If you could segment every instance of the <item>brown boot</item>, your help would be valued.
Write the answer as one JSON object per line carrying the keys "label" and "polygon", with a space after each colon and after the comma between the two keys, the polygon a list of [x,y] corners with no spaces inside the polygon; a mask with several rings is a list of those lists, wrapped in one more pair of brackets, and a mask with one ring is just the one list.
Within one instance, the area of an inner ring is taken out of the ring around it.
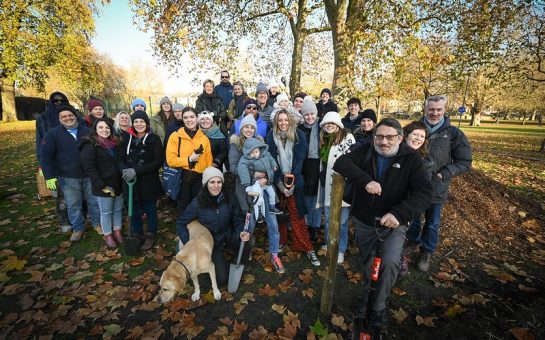
{"label": "brown boot", "polygon": [[153,246],[155,242],[156,234],[146,233],[145,238],[145,240],[142,246],[141,245],[141,250],[144,251],[150,250]]}
{"label": "brown boot", "polygon": [[122,244],[123,242],[123,238],[121,230],[114,230],[113,233],[113,237],[118,244]]}

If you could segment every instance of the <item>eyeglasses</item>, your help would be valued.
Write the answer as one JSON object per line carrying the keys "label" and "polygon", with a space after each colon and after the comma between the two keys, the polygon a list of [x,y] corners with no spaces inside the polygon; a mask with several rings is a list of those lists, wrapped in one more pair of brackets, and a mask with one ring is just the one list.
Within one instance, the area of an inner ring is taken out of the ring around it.
{"label": "eyeglasses", "polygon": [[63,99],[53,99],[52,102],[55,103],[66,103],[67,101]]}
{"label": "eyeglasses", "polygon": [[245,107],[247,108],[245,109],[252,110],[257,110],[257,106],[253,105],[249,105]]}
{"label": "eyeglasses", "polygon": [[390,142],[394,141],[399,135],[400,134],[395,134],[397,135],[374,135],[374,140],[377,141],[383,141],[381,140],[385,139]]}

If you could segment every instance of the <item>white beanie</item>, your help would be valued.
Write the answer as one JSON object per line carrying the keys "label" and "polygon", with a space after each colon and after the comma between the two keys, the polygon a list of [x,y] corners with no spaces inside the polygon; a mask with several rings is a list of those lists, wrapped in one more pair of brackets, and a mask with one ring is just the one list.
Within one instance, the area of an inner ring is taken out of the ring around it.
{"label": "white beanie", "polygon": [[203,118],[207,117],[213,120],[214,114],[214,112],[208,111],[202,111],[202,112],[198,114],[198,121],[199,121]]}
{"label": "white beanie", "polygon": [[288,94],[282,93],[281,93],[277,95],[276,99],[276,103],[278,103],[284,100],[290,101],[289,100],[289,99],[287,95]]}
{"label": "white beanie", "polygon": [[215,177],[219,177],[223,181],[224,181],[224,177],[222,172],[218,169],[212,166],[210,166],[205,169],[202,175],[202,185],[205,186],[211,178]]}
{"label": "white beanie", "polygon": [[316,115],[318,111],[313,99],[311,96],[305,96],[303,105],[301,108],[301,114],[305,115],[306,114],[311,113]]}
{"label": "white beanie", "polygon": [[341,129],[345,127],[344,126],[341,120],[339,113],[333,111],[329,111],[331,112],[326,113],[320,123],[320,127],[328,123],[333,123],[340,127]]}

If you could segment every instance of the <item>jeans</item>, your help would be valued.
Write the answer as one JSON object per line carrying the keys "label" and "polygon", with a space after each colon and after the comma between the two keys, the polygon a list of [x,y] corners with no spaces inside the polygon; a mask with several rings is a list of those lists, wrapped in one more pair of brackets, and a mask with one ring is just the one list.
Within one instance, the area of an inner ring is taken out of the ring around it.
{"label": "jeans", "polygon": [[121,230],[122,226],[122,221],[123,205],[124,201],[122,195],[115,197],[108,197],[96,196],[100,211],[100,219],[102,230],[104,235],[108,235],[112,233],[112,230]]}
{"label": "jeans", "polygon": [[415,218],[411,224],[407,232],[407,238],[408,240],[417,242],[421,244],[422,248],[425,252],[433,253],[435,251],[438,241],[440,222],[441,212],[443,204],[441,203],[434,203],[424,212],[425,219],[425,223],[421,231],[421,218]]}
{"label": "jeans", "polygon": [[[265,208],[266,212],[265,217],[265,221],[267,225],[268,233],[269,252],[272,254],[276,254],[279,252],[279,248],[280,236],[277,218],[275,214],[269,213],[269,206],[265,203]],[[250,232],[253,232],[256,222],[255,216],[251,216],[249,227]],[[264,190],[264,200],[268,200],[268,194]]]}
{"label": "jeans", "polygon": [[[341,222],[339,238],[339,253],[345,253],[347,248],[348,238],[348,221],[350,214],[350,207],[341,207]],[[330,209],[329,205],[324,207],[325,225],[324,230],[327,243],[329,235],[328,229],[329,225],[329,217]]]}
{"label": "jeans", "polygon": [[143,234],[143,226],[142,213],[146,213],[148,224],[148,232],[155,235],[157,232],[157,227],[158,223],[157,216],[156,199],[149,200],[145,200],[133,202],[133,215],[131,219],[131,228],[133,233],[139,234]]}
{"label": "jeans", "polygon": [[58,177],[58,181],[66,199],[69,219],[73,227],[73,231],[78,232],[83,232],[85,229],[85,217],[83,213],[82,202],[84,198],[87,201],[88,211],[93,227],[100,225],[100,213],[96,197],[92,195],[91,182],[89,177],[83,178],[78,178]]}
{"label": "jeans", "polygon": [[316,208],[316,206],[317,196],[305,196],[305,203],[308,211],[306,215],[305,214],[305,218],[307,225],[311,228],[315,228],[319,229],[321,225],[321,219],[322,209],[320,208]]}

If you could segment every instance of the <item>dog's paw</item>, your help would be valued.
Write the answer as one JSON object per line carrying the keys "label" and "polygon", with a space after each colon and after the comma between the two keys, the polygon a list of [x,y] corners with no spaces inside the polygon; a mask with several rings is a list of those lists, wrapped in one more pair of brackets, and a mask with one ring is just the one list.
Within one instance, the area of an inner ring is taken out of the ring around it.
{"label": "dog's paw", "polygon": [[200,291],[196,291],[198,292],[194,292],[191,297],[192,301],[196,301],[200,299]]}
{"label": "dog's paw", "polygon": [[214,290],[213,293],[215,300],[221,300],[221,296],[222,296],[220,291],[218,290]]}

